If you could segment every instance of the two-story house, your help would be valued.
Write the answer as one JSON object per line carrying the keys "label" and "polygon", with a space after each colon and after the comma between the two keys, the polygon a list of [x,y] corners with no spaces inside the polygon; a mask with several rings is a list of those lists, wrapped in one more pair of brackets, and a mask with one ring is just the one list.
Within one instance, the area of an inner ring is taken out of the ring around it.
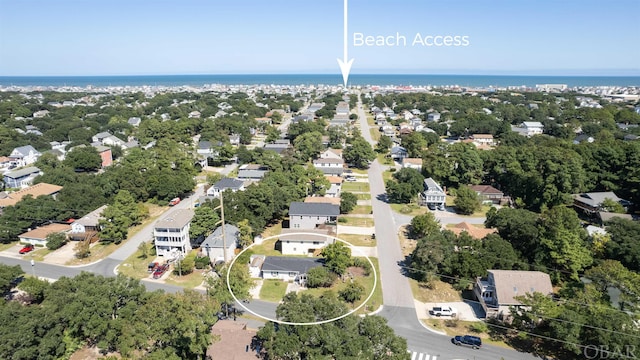
{"label": "two-story house", "polygon": [[238,168],[238,172],[237,179],[242,180],[260,181],[266,174],[269,170],[267,166],[256,164],[243,164]]}
{"label": "two-story house", "polygon": [[469,187],[474,191],[475,191],[483,203],[500,204],[504,197],[504,193],[490,185],[470,185]]}
{"label": "two-story house", "polygon": [[440,210],[444,210],[446,198],[446,194],[442,188],[435,180],[431,178],[424,179],[424,191],[420,195],[420,204],[428,207],[432,210],[438,209]]}
{"label": "two-story house", "polygon": [[240,235],[240,231],[236,226],[229,224],[224,224],[224,232],[222,226],[217,227],[214,232],[207,237],[199,248],[204,249],[205,253],[211,260],[214,263],[218,261],[231,261],[235,255],[235,250],[238,246]]}
{"label": "two-story house", "polygon": [[154,227],[154,236],[156,252],[157,256],[170,256],[177,253],[185,254],[192,249],[189,235],[190,223],[194,215],[193,211],[189,209],[178,209],[169,214],[157,222]]}
{"label": "two-story house", "polygon": [[328,175],[332,175],[341,176],[344,171],[344,160],[340,158],[321,158],[313,160],[313,164],[316,169],[320,170],[323,174]]}
{"label": "two-story house", "polygon": [[314,229],[319,225],[330,223],[335,223],[340,212],[338,205],[323,203],[292,202],[289,209],[290,229]]}
{"label": "two-story house", "polygon": [[420,158],[403,158],[402,161],[402,167],[405,168],[411,168],[420,171],[422,170],[423,160]]}
{"label": "two-story house", "polygon": [[245,189],[244,185],[244,181],[238,179],[230,178],[225,177],[220,180],[211,186],[207,191],[207,196],[219,197],[221,192],[227,190],[231,190],[232,192],[241,191]]}
{"label": "two-story house", "polygon": [[42,154],[38,151],[31,145],[27,145],[25,146],[18,147],[13,150],[9,156],[12,159],[12,163],[16,166],[20,167],[30,165],[36,162]]}
{"label": "two-story house", "polygon": [[587,193],[575,194],[573,196],[574,202],[574,206],[589,215],[593,215],[598,212],[605,211],[602,204],[607,199],[618,203],[625,208],[632,204],[627,200],[619,198],[614,192],[591,192]]}
{"label": "two-story house", "polygon": [[7,188],[25,188],[31,185],[36,177],[42,174],[41,170],[36,167],[29,167],[5,173],[3,175],[3,180]]}
{"label": "two-story house", "polygon": [[549,274],[538,271],[500,270],[487,270],[488,274],[486,278],[478,278],[474,286],[474,295],[480,303],[485,311],[487,317],[497,317],[503,319],[507,318],[511,315],[510,307],[518,307],[523,306],[521,302],[514,298],[527,294],[540,293],[547,296],[553,293],[553,290]]}

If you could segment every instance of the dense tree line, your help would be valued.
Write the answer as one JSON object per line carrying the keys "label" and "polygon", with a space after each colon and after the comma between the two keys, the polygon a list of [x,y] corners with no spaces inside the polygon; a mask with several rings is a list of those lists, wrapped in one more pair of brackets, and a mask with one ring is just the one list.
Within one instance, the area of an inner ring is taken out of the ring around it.
{"label": "dense tree line", "polygon": [[[212,298],[195,292],[187,291],[183,293],[169,294],[161,292],[146,292],[144,287],[139,281],[121,276],[109,278],[83,273],[74,278],[62,278],[52,284],[36,279],[25,281],[20,286],[28,295],[22,298],[23,303],[3,300],[0,306],[0,321],[5,325],[0,328],[0,357],[7,359],[55,359],[66,357],[82,346],[96,346],[103,352],[115,351],[126,357],[157,359],[203,358],[207,348],[212,342],[210,328],[216,321],[215,313],[221,308]],[[8,267],[0,264],[0,274],[6,273]]]}
{"label": "dense tree line", "polygon": [[[327,357],[343,359],[351,358],[366,359],[409,359],[406,340],[394,334],[393,330],[387,325],[384,318],[377,316],[360,317],[352,315],[335,321],[313,326],[301,326],[277,324],[269,322],[258,332],[257,337],[260,342],[263,355],[268,359],[282,359],[323,358]],[[298,295],[294,293],[287,294],[276,310],[277,317],[282,321],[304,323],[327,320],[346,314],[349,310],[344,303],[338,300],[335,294],[330,291],[318,298],[306,294]]]}

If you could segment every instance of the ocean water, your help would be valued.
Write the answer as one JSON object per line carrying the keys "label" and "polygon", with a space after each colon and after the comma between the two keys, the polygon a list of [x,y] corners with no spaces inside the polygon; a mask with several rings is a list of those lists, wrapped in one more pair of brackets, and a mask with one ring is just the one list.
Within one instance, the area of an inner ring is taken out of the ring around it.
{"label": "ocean water", "polygon": [[[144,85],[157,86],[201,86],[211,84],[238,85],[270,84],[279,85],[338,85],[342,84],[341,74],[303,74],[299,75],[287,74],[279,75],[157,75],[135,76],[54,76],[14,77],[0,76],[0,86],[76,86],[81,87],[92,86],[96,87],[113,86],[140,86]],[[440,86],[457,85],[463,87],[499,87],[514,86],[533,87],[537,84],[565,84],[571,87],[594,86],[640,86],[640,76],[521,76],[499,75],[406,75],[352,74],[349,79],[349,85],[412,86]]]}

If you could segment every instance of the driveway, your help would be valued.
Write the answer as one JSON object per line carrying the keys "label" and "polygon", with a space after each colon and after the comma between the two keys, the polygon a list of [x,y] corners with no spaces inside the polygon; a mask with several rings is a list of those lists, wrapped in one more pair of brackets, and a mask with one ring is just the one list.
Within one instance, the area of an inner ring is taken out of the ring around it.
{"label": "driveway", "polygon": [[[434,316],[429,315],[429,310],[436,306],[450,306],[457,310],[457,319],[465,321],[481,321],[485,316],[484,312],[480,304],[476,302],[467,301],[461,302],[449,302],[427,303],[423,303],[417,300],[415,300],[416,311],[419,318],[423,319],[426,318],[439,318]],[[444,316],[440,319],[447,319],[448,317]]]}
{"label": "driveway", "polygon": [[45,256],[44,258],[44,262],[52,264],[56,264],[63,265],[75,258],[75,246],[79,243],[75,241],[68,241],[67,244]]}

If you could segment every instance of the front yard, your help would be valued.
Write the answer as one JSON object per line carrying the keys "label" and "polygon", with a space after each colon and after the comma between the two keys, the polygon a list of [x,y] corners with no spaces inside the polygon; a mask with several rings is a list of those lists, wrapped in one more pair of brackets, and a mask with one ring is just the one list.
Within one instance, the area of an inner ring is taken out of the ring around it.
{"label": "front yard", "polygon": [[265,279],[261,288],[259,296],[261,300],[273,302],[280,302],[284,296],[287,288],[287,283],[281,280],[273,279]]}
{"label": "front yard", "polygon": [[340,234],[336,236],[336,237],[350,243],[355,246],[376,246],[376,240],[372,239],[370,235],[347,234]]}
{"label": "front yard", "polygon": [[341,191],[344,192],[349,192],[356,193],[361,192],[368,193],[370,192],[370,188],[369,183],[368,183],[356,181],[354,182],[345,182],[342,184]]}
{"label": "front yard", "polygon": [[450,302],[457,302],[464,301],[459,291],[456,290],[449,284],[439,280],[433,280],[430,287],[425,284],[409,278],[409,280],[413,295],[416,300],[427,303]]}
{"label": "front yard", "polygon": [[372,214],[372,206],[370,205],[359,205],[355,207],[354,208],[349,214],[357,214],[362,215],[367,214]]}
{"label": "front yard", "polygon": [[413,216],[421,215],[426,213],[426,208],[420,206],[416,203],[404,204],[393,204],[389,204],[393,211],[406,215]]}
{"label": "front yard", "polygon": [[366,227],[370,227],[374,226],[374,222],[372,218],[362,218],[356,217],[340,216],[339,220],[340,219],[344,219],[338,221],[338,225],[355,226]]}

